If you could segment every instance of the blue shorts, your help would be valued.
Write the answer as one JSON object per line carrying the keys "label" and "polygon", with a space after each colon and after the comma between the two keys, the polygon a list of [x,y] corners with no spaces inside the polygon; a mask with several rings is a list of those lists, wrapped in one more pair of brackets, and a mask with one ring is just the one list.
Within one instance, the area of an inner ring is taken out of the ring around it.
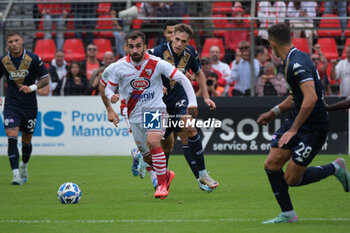
{"label": "blue shorts", "polygon": [[18,108],[13,107],[5,106],[4,111],[4,125],[5,129],[14,128],[19,127],[21,132],[23,132],[29,134],[33,134],[35,129],[36,123],[37,113],[37,109],[31,110],[25,110]]}
{"label": "blue shorts", "polygon": [[[328,132],[328,128],[322,128],[316,129],[303,125],[298,131],[296,135],[285,145],[284,144],[283,149],[288,149],[292,151],[292,158],[295,163],[301,166],[306,166],[310,164],[316,155],[325,143],[327,136]],[[283,134],[291,128],[293,122],[287,119],[283,124],[281,128],[276,131],[273,136],[271,143],[271,147],[278,147],[278,143]]]}
{"label": "blue shorts", "polygon": [[[166,103],[167,111],[168,115],[169,113],[169,119],[167,120],[175,122],[179,121],[180,117],[187,114],[188,100],[187,96],[186,95],[176,101],[169,101]],[[177,132],[181,131],[181,128],[177,126],[178,127],[167,127],[166,130],[164,137],[165,138],[166,138],[173,132]]]}

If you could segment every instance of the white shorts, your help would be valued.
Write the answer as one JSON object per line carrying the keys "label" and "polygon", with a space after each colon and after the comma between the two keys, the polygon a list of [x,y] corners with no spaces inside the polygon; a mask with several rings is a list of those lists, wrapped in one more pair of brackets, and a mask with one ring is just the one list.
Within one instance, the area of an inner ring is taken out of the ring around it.
{"label": "white shorts", "polygon": [[143,155],[150,151],[149,150],[147,143],[147,134],[152,132],[153,133],[158,133],[162,135],[162,137],[165,133],[165,128],[163,127],[160,129],[145,129],[143,123],[130,123],[130,128],[131,126],[132,133],[135,143],[137,146],[142,155]]}

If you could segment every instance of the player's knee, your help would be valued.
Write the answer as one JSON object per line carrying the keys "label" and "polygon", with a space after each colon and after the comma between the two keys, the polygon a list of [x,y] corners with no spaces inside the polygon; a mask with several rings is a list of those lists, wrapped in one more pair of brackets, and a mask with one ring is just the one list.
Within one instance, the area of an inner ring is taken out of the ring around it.
{"label": "player's knee", "polygon": [[288,186],[294,186],[299,182],[300,178],[289,176],[285,174],[284,178]]}
{"label": "player's knee", "polygon": [[264,169],[267,170],[273,171],[277,171],[282,169],[282,166],[279,164],[267,159],[266,161],[265,159],[264,165]]}
{"label": "player's knee", "polygon": [[147,138],[147,143],[149,147],[150,150],[160,147],[160,143],[159,140],[157,140],[153,138],[149,138],[148,140]]}

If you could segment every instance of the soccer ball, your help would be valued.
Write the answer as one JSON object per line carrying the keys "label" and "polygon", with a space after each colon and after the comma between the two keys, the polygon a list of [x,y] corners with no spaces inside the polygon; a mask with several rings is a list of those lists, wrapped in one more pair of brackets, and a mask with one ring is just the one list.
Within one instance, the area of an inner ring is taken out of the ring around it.
{"label": "soccer ball", "polygon": [[59,201],[63,204],[77,204],[79,201],[81,197],[81,191],[78,185],[74,183],[70,182],[68,182],[63,184],[58,188],[57,195]]}

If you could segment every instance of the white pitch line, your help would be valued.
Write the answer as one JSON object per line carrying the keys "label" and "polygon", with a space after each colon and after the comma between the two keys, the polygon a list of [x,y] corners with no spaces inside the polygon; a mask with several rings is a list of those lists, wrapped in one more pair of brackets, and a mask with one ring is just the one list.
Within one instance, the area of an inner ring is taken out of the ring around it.
{"label": "white pitch line", "polygon": [[[34,224],[38,224],[45,223],[49,224],[54,223],[93,223],[91,224],[100,223],[181,223],[192,222],[190,223],[197,222],[258,222],[263,220],[253,219],[239,219],[236,218],[232,219],[162,219],[126,219],[96,220],[16,220],[12,219],[4,220],[0,220],[0,223],[13,223]],[[350,221],[350,218],[301,218],[300,221],[328,221],[335,222],[344,221],[342,222]]]}

